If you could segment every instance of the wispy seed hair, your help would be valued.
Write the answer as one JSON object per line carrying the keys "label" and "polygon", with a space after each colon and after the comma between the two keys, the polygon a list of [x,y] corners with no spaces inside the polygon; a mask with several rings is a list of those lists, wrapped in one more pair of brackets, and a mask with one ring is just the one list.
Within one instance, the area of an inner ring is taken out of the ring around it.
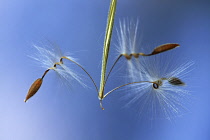
{"label": "wispy seed hair", "polygon": [[141,81],[148,81],[157,83],[159,80],[161,84],[156,88],[154,88],[156,85],[147,82],[143,83],[135,84],[130,85],[130,92],[126,93],[124,98],[126,97],[130,99],[126,105],[127,107],[135,103],[138,111],[141,116],[145,116],[151,119],[166,118],[170,120],[175,117],[179,116],[188,111],[187,107],[189,102],[190,95],[189,90],[186,85],[189,83],[185,83],[186,78],[191,70],[194,63],[191,61],[184,62],[182,61],[178,61],[171,59],[173,53],[169,53],[168,57],[161,54],[153,56],[147,57],[141,57],[141,67],[137,67],[133,66],[133,68],[130,73],[130,77],[132,81],[136,82]]}
{"label": "wispy seed hair", "polygon": [[[64,57],[65,57],[74,61],[77,62],[76,59],[70,56],[68,56],[62,53],[61,49],[57,45],[49,44],[51,45],[46,45],[43,47],[37,46],[39,45],[34,45],[34,49],[35,48],[37,52],[32,56],[29,56],[33,59],[37,61],[39,66],[43,67],[45,70],[50,69],[54,70],[58,75],[61,80],[66,85],[70,86],[74,80],[81,84],[82,86],[86,87],[81,77],[83,76],[78,74],[75,71],[65,65],[68,60],[63,60],[63,63],[60,62],[61,58]],[[67,63],[72,63],[70,62],[69,62]],[[56,64],[58,65],[55,65]]]}

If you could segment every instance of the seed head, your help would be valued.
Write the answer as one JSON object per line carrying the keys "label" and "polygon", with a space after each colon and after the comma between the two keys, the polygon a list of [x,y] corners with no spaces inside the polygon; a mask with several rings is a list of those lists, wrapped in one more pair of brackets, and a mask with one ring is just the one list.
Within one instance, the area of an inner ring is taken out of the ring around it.
{"label": "seed head", "polygon": [[[36,54],[30,57],[32,58],[38,62],[38,65],[44,68],[46,69],[44,70],[50,69],[55,71],[62,82],[67,86],[71,86],[73,80],[75,80],[85,87],[86,86],[83,81],[81,77],[82,75],[77,74],[77,73],[69,67],[76,64],[73,64],[67,60],[63,60],[64,57],[69,59],[77,63],[79,63],[74,58],[70,56],[63,53],[62,52],[58,46],[54,44],[49,44],[48,46],[40,47],[36,45],[34,45],[34,48],[38,51],[35,53]],[[69,64],[69,66],[66,65]]]}
{"label": "seed head", "polygon": [[150,81],[148,82],[135,84],[131,84],[129,89],[133,90],[124,96],[130,98],[130,100],[127,104],[127,106],[137,102],[138,106],[138,110],[141,115],[142,116],[146,115],[146,117],[150,116],[152,118],[150,119],[165,118],[171,120],[172,118],[180,115],[187,110],[186,106],[190,96],[189,92],[186,87],[184,82],[187,75],[190,71],[193,64],[194,63],[189,61],[180,65],[180,61],[176,61],[176,59],[172,59],[173,53],[169,53],[167,56],[161,54],[153,56],[145,57],[141,57],[141,67],[136,67],[133,64],[133,69],[130,76],[131,80],[135,82],[142,81]]}
{"label": "seed head", "polygon": [[38,52],[33,56],[30,57],[32,58],[38,62],[38,65],[46,69],[45,70],[45,71],[42,77],[42,78],[37,79],[32,85],[29,90],[27,95],[24,101],[26,102],[29,98],[33,96],[39,89],[42,83],[43,79],[48,72],[48,71],[53,70],[58,74],[58,76],[61,80],[67,87],[71,86],[72,82],[72,80],[74,80],[78,81],[81,85],[85,86],[85,85],[79,75],[68,67],[67,68],[66,63],[63,59],[69,60],[74,63],[75,63],[80,66],[76,61],[75,59],[62,53],[58,46],[54,45],[51,44],[50,46],[40,47],[36,45],[34,45],[34,47],[37,51]]}

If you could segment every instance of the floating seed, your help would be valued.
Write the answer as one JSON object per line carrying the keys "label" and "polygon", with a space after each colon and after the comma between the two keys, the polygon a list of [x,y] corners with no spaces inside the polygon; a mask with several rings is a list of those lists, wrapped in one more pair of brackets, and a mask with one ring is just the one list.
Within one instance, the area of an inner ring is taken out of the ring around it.
{"label": "floating seed", "polygon": [[149,55],[154,55],[160,53],[173,49],[179,46],[179,44],[165,44],[161,45],[155,48],[151,54]]}
{"label": "floating seed", "polygon": [[168,80],[170,84],[175,85],[181,86],[186,84],[179,79],[180,78],[173,77]]}
{"label": "floating seed", "polygon": [[36,80],[31,86],[29,90],[27,95],[26,96],[25,100],[23,101],[25,102],[30,98],[38,91],[42,84],[42,80],[43,82],[42,78],[40,78]]}

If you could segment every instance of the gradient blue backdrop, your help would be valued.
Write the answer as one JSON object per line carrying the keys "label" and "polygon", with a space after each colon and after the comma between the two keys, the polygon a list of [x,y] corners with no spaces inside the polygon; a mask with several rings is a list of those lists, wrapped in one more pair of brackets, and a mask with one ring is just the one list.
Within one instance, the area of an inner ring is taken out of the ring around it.
{"label": "gradient blue backdrop", "polygon": [[[48,39],[58,44],[62,50],[72,53],[94,78],[99,85],[100,77],[100,68],[102,53],[103,41],[107,15],[109,6],[109,0],[94,0],[90,1],[86,0],[17,0],[0,0],[0,64],[1,68],[0,73],[1,80],[0,91],[0,139],[3,140],[111,140],[170,140],[210,140],[210,101],[209,85],[210,83],[209,73],[210,65],[210,50],[209,46],[210,42],[210,0],[119,0],[117,7],[115,27],[118,27],[118,19],[127,18],[139,19],[140,23],[140,29],[143,37],[142,42],[145,46],[154,46],[169,42],[175,42],[180,43],[182,47],[178,48],[181,53],[196,62],[194,66],[195,70],[190,74],[191,80],[189,84],[191,88],[195,100],[193,100],[190,108],[190,112],[172,122],[166,120],[148,121],[140,121],[135,113],[132,109],[122,109],[124,102],[121,102],[117,93],[112,95],[104,101],[105,110],[103,111],[99,108],[99,104],[96,93],[93,88],[85,89],[74,83],[70,92],[61,86],[53,72],[48,74],[43,85],[37,94],[26,105],[23,100],[29,88],[33,81],[41,76],[44,70],[31,60],[28,56],[34,53],[32,45]],[[112,76],[107,86],[107,90],[117,85],[117,76]],[[114,32],[113,42],[111,48],[111,58],[115,58],[115,48],[113,44],[116,40],[116,32]],[[92,86],[90,82],[87,84]]]}

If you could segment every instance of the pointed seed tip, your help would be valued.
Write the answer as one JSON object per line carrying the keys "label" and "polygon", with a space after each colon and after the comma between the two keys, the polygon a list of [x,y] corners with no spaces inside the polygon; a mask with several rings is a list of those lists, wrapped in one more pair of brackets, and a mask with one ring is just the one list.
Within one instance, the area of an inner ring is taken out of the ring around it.
{"label": "pointed seed tip", "polygon": [[180,44],[176,44],[175,43],[176,47],[180,47]]}

